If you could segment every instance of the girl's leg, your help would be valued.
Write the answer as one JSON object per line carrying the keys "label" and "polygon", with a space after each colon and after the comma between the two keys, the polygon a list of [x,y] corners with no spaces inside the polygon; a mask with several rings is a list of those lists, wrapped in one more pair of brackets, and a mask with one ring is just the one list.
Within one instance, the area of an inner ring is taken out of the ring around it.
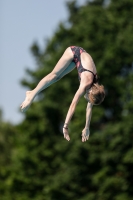
{"label": "girl's leg", "polygon": [[62,78],[67,74],[71,72],[75,67],[75,63],[73,62],[71,62],[67,68],[60,74],[56,80],[56,82],[60,80]]}
{"label": "girl's leg", "polygon": [[56,82],[60,79],[66,74],[69,73],[70,68],[72,62],[73,56],[73,54],[70,48],[71,47],[68,47],[61,58],[60,59],[51,73],[46,76],[40,81],[35,89],[31,91],[27,91],[26,93],[26,97],[24,101],[21,105],[20,107],[21,107],[22,112],[26,111],[29,107],[36,95],[43,90],[48,87],[52,84]]}

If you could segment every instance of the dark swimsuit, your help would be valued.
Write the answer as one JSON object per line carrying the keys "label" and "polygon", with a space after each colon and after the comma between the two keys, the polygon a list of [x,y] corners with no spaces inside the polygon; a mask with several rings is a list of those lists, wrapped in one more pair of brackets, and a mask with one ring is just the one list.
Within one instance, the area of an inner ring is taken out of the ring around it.
{"label": "dark swimsuit", "polygon": [[81,61],[80,56],[82,52],[86,52],[82,47],[72,46],[70,46],[71,49],[74,55],[73,61],[71,62],[74,62],[78,71],[79,80],[81,80],[81,73],[85,71],[87,71],[93,74],[94,77],[93,82],[94,83],[98,82],[97,81],[97,74],[95,74],[91,71],[87,69],[85,69],[82,65]]}

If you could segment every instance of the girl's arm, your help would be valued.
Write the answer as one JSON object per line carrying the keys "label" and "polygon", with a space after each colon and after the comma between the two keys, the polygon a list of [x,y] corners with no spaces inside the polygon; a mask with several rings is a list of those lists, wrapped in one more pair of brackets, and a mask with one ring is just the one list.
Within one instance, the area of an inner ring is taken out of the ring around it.
{"label": "girl's arm", "polygon": [[67,124],[68,125],[75,111],[76,107],[77,104],[81,96],[84,94],[85,88],[80,86],[75,95],[70,106],[65,120],[65,124]]}
{"label": "girl's arm", "polygon": [[81,85],[80,86],[75,95],[70,106],[66,116],[65,122],[63,128],[63,130],[64,138],[68,140],[69,142],[70,138],[68,132],[68,126],[73,115],[75,111],[76,107],[77,104],[80,98],[84,93],[85,91],[85,87]]}
{"label": "girl's arm", "polygon": [[[65,140],[66,138],[69,142],[70,138],[68,132],[68,124],[69,124],[72,117],[75,111],[76,107],[77,104],[80,98],[85,92],[87,87],[90,88],[91,84],[92,84],[92,80],[90,79],[88,79],[88,75],[87,77],[85,72],[81,74],[81,80],[79,88],[76,93],[69,108],[65,121],[63,129],[64,136]],[[86,115],[89,116],[89,113]]]}
{"label": "girl's arm", "polygon": [[89,129],[91,118],[92,113],[92,109],[93,105],[92,104],[88,102],[86,110],[86,119],[85,128],[87,129],[88,128]]}
{"label": "girl's arm", "polygon": [[89,132],[89,130],[91,118],[92,113],[92,109],[93,105],[92,104],[88,102],[86,110],[86,120],[85,127],[82,132],[82,142],[84,142],[89,139],[90,130]]}

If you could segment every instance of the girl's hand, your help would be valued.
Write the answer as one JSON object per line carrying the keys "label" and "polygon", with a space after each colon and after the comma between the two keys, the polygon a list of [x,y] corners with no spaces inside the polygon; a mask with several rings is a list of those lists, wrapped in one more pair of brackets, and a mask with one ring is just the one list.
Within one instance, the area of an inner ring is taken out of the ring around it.
{"label": "girl's hand", "polygon": [[64,128],[63,126],[63,131],[64,137],[68,142],[70,139],[70,137],[68,132],[68,128]]}
{"label": "girl's hand", "polygon": [[89,128],[84,128],[82,132],[82,142],[86,142],[89,138],[89,134],[90,134]]}

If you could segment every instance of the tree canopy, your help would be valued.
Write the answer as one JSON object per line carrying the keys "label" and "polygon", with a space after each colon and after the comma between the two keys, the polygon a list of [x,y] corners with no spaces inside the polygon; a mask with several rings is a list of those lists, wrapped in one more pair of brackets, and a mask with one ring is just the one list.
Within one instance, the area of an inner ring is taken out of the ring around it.
{"label": "tree canopy", "polygon": [[2,150],[2,154],[0,158],[1,166],[1,178],[0,182],[1,200],[58,200],[66,200],[70,199],[85,200],[131,200],[133,196],[133,191],[132,187],[133,183],[133,125],[132,121],[133,115],[133,54],[133,0],[111,0],[107,6],[103,0],[96,0],[92,1],[86,1],[85,5],[79,6],[76,1],[67,2],[67,8],[69,12],[68,20],[60,23],[52,38],[49,38],[45,47],[42,50],[37,43],[32,44],[31,51],[36,62],[36,70],[26,70],[28,77],[21,82],[23,86],[33,89],[41,79],[51,71],[64,51],[68,46],[75,45],[83,47],[94,59],[100,79],[100,83],[104,85],[106,90],[106,97],[103,103],[99,106],[94,106],[90,128],[90,138],[88,142],[84,143],[81,142],[81,133],[85,123],[86,102],[83,97],[80,101],[70,125],[70,132],[71,138],[70,142],[64,141],[62,133],[62,126],[68,109],[72,99],[79,85],[78,77],[76,69],[67,75],[61,80],[39,94],[29,109],[25,114],[25,119],[19,124],[15,126],[2,122],[0,126],[0,146]]}

